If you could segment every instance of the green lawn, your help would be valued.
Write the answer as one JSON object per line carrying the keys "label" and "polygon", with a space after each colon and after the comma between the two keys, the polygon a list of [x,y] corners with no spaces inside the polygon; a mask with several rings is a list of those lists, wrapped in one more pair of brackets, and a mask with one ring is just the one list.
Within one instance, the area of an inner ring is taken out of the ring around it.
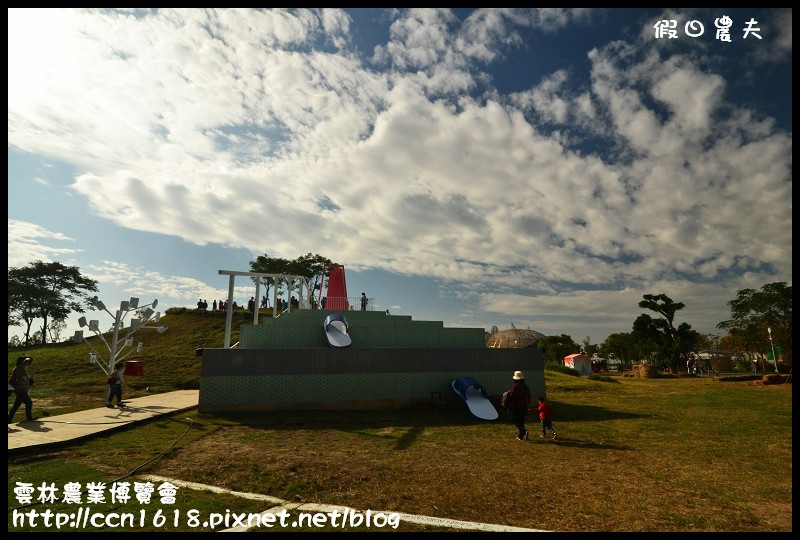
{"label": "green lawn", "polygon": [[[751,382],[732,383],[690,378],[642,379],[614,377],[608,382],[547,372],[547,380],[559,441],[534,437],[520,444],[504,412],[500,422],[473,421],[461,404],[400,411],[258,413],[215,416],[184,413],[74,445],[9,458],[9,500],[12,507],[16,482],[62,486],[70,482],[109,482],[121,478],[140,483],[147,474],[272,496],[287,501],[341,505],[365,511],[385,511],[554,531],[789,532],[792,528],[792,385],[757,386]],[[158,508],[185,516],[193,509],[203,516],[262,512],[273,504],[180,488],[175,506],[96,505],[96,512],[147,512],[148,519]],[[94,530],[197,530],[181,519],[178,526],[90,527]],[[442,530],[436,527],[401,522],[399,531]],[[69,504],[39,504],[34,507],[68,513]],[[9,530],[44,530],[40,527],[14,527],[10,507]],[[528,427],[534,435],[537,425],[532,419]]]}

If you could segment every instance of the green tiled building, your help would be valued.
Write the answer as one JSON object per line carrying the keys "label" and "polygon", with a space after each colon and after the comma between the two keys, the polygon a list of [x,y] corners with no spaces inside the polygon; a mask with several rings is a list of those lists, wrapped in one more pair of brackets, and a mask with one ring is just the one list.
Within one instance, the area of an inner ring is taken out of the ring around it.
{"label": "green tiled building", "polygon": [[[409,316],[370,311],[352,311],[299,309],[276,318],[265,317],[256,324],[241,325],[238,348],[204,349],[200,386],[199,412],[249,410],[308,409],[369,409],[402,407],[417,403],[457,399],[450,385],[453,379],[471,375],[483,386],[495,402],[510,385],[513,371],[522,370],[534,396],[545,395],[543,360],[539,348],[513,349],[486,348],[483,328],[446,328],[440,321],[415,321]],[[336,312],[346,318],[352,345],[346,348],[333,348],[328,345],[324,328],[325,317]]]}

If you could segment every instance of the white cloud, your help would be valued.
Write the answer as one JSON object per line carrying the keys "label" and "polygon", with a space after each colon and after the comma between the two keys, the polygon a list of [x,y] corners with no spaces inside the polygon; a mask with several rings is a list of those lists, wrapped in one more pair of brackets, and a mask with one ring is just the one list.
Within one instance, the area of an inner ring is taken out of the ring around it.
{"label": "white cloud", "polygon": [[[339,10],[167,10],[150,13],[60,9],[8,11],[16,52],[9,54],[9,145],[73,164],[80,171],[73,186],[98,215],[124,227],[178,236],[196,244],[217,243],[294,258],[298,252],[335,253],[338,260],[398,272],[407,272],[508,290],[493,297],[493,309],[531,316],[580,311],[590,304],[619,312],[656,286],[684,276],[703,282],[748,269],[791,281],[791,261],[785,253],[791,239],[791,137],[757,114],[726,101],[724,77],[694,58],[656,50],[641,53],[639,44],[617,42],[590,52],[591,79],[584,88],[573,86],[569,70],[556,70],[536,86],[511,96],[470,96],[465,93],[486,84],[485,63],[520,45],[519,26],[551,32],[588,19],[587,13],[562,10],[478,10],[461,27],[449,10],[413,9],[399,13],[391,27],[391,40],[376,53],[391,61],[392,70],[378,73],[350,52],[350,19]],[[35,242],[59,239],[51,232],[16,224],[14,252],[22,258],[65,253],[36,247]],[[204,286],[178,277],[147,279],[177,297]],[[601,139],[611,152],[586,151],[586,136]],[[141,278],[118,269],[98,275],[110,281]],[[783,24],[775,46],[785,48],[791,21]],[[567,283],[579,289],[571,299],[558,294]],[[632,289],[623,299],[616,292],[624,282]],[[732,290],[720,287],[719,294],[730,299]],[[13,256],[9,221],[9,265]]]}
{"label": "white cloud", "polygon": [[52,243],[69,242],[73,241],[61,233],[48,230],[38,225],[28,222],[8,218],[8,267],[23,267],[33,261],[51,262],[68,257],[76,252],[75,248],[65,247],[54,247]]}

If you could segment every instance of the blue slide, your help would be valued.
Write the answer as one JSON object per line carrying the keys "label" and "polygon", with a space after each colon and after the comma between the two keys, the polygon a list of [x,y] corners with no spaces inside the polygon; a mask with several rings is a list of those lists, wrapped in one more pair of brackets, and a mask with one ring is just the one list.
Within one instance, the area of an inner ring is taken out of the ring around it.
{"label": "blue slide", "polygon": [[476,418],[483,420],[495,420],[499,418],[499,414],[488,398],[487,393],[475,379],[471,377],[460,377],[462,378],[452,380],[451,385],[455,393],[459,395],[465,402],[471,414]]}
{"label": "blue slide", "polygon": [[326,337],[330,346],[338,348],[342,348],[351,346],[352,341],[350,336],[347,334],[348,324],[344,316],[339,314],[332,314],[327,316],[324,322],[324,329]]}

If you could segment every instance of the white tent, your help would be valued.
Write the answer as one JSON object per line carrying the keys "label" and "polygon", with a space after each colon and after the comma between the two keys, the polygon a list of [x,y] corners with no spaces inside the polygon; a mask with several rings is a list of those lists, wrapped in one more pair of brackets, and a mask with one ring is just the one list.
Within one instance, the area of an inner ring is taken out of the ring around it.
{"label": "white tent", "polygon": [[591,359],[586,355],[582,353],[576,353],[564,357],[564,365],[572,368],[585,375],[590,375],[593,373],[592,368]]}

